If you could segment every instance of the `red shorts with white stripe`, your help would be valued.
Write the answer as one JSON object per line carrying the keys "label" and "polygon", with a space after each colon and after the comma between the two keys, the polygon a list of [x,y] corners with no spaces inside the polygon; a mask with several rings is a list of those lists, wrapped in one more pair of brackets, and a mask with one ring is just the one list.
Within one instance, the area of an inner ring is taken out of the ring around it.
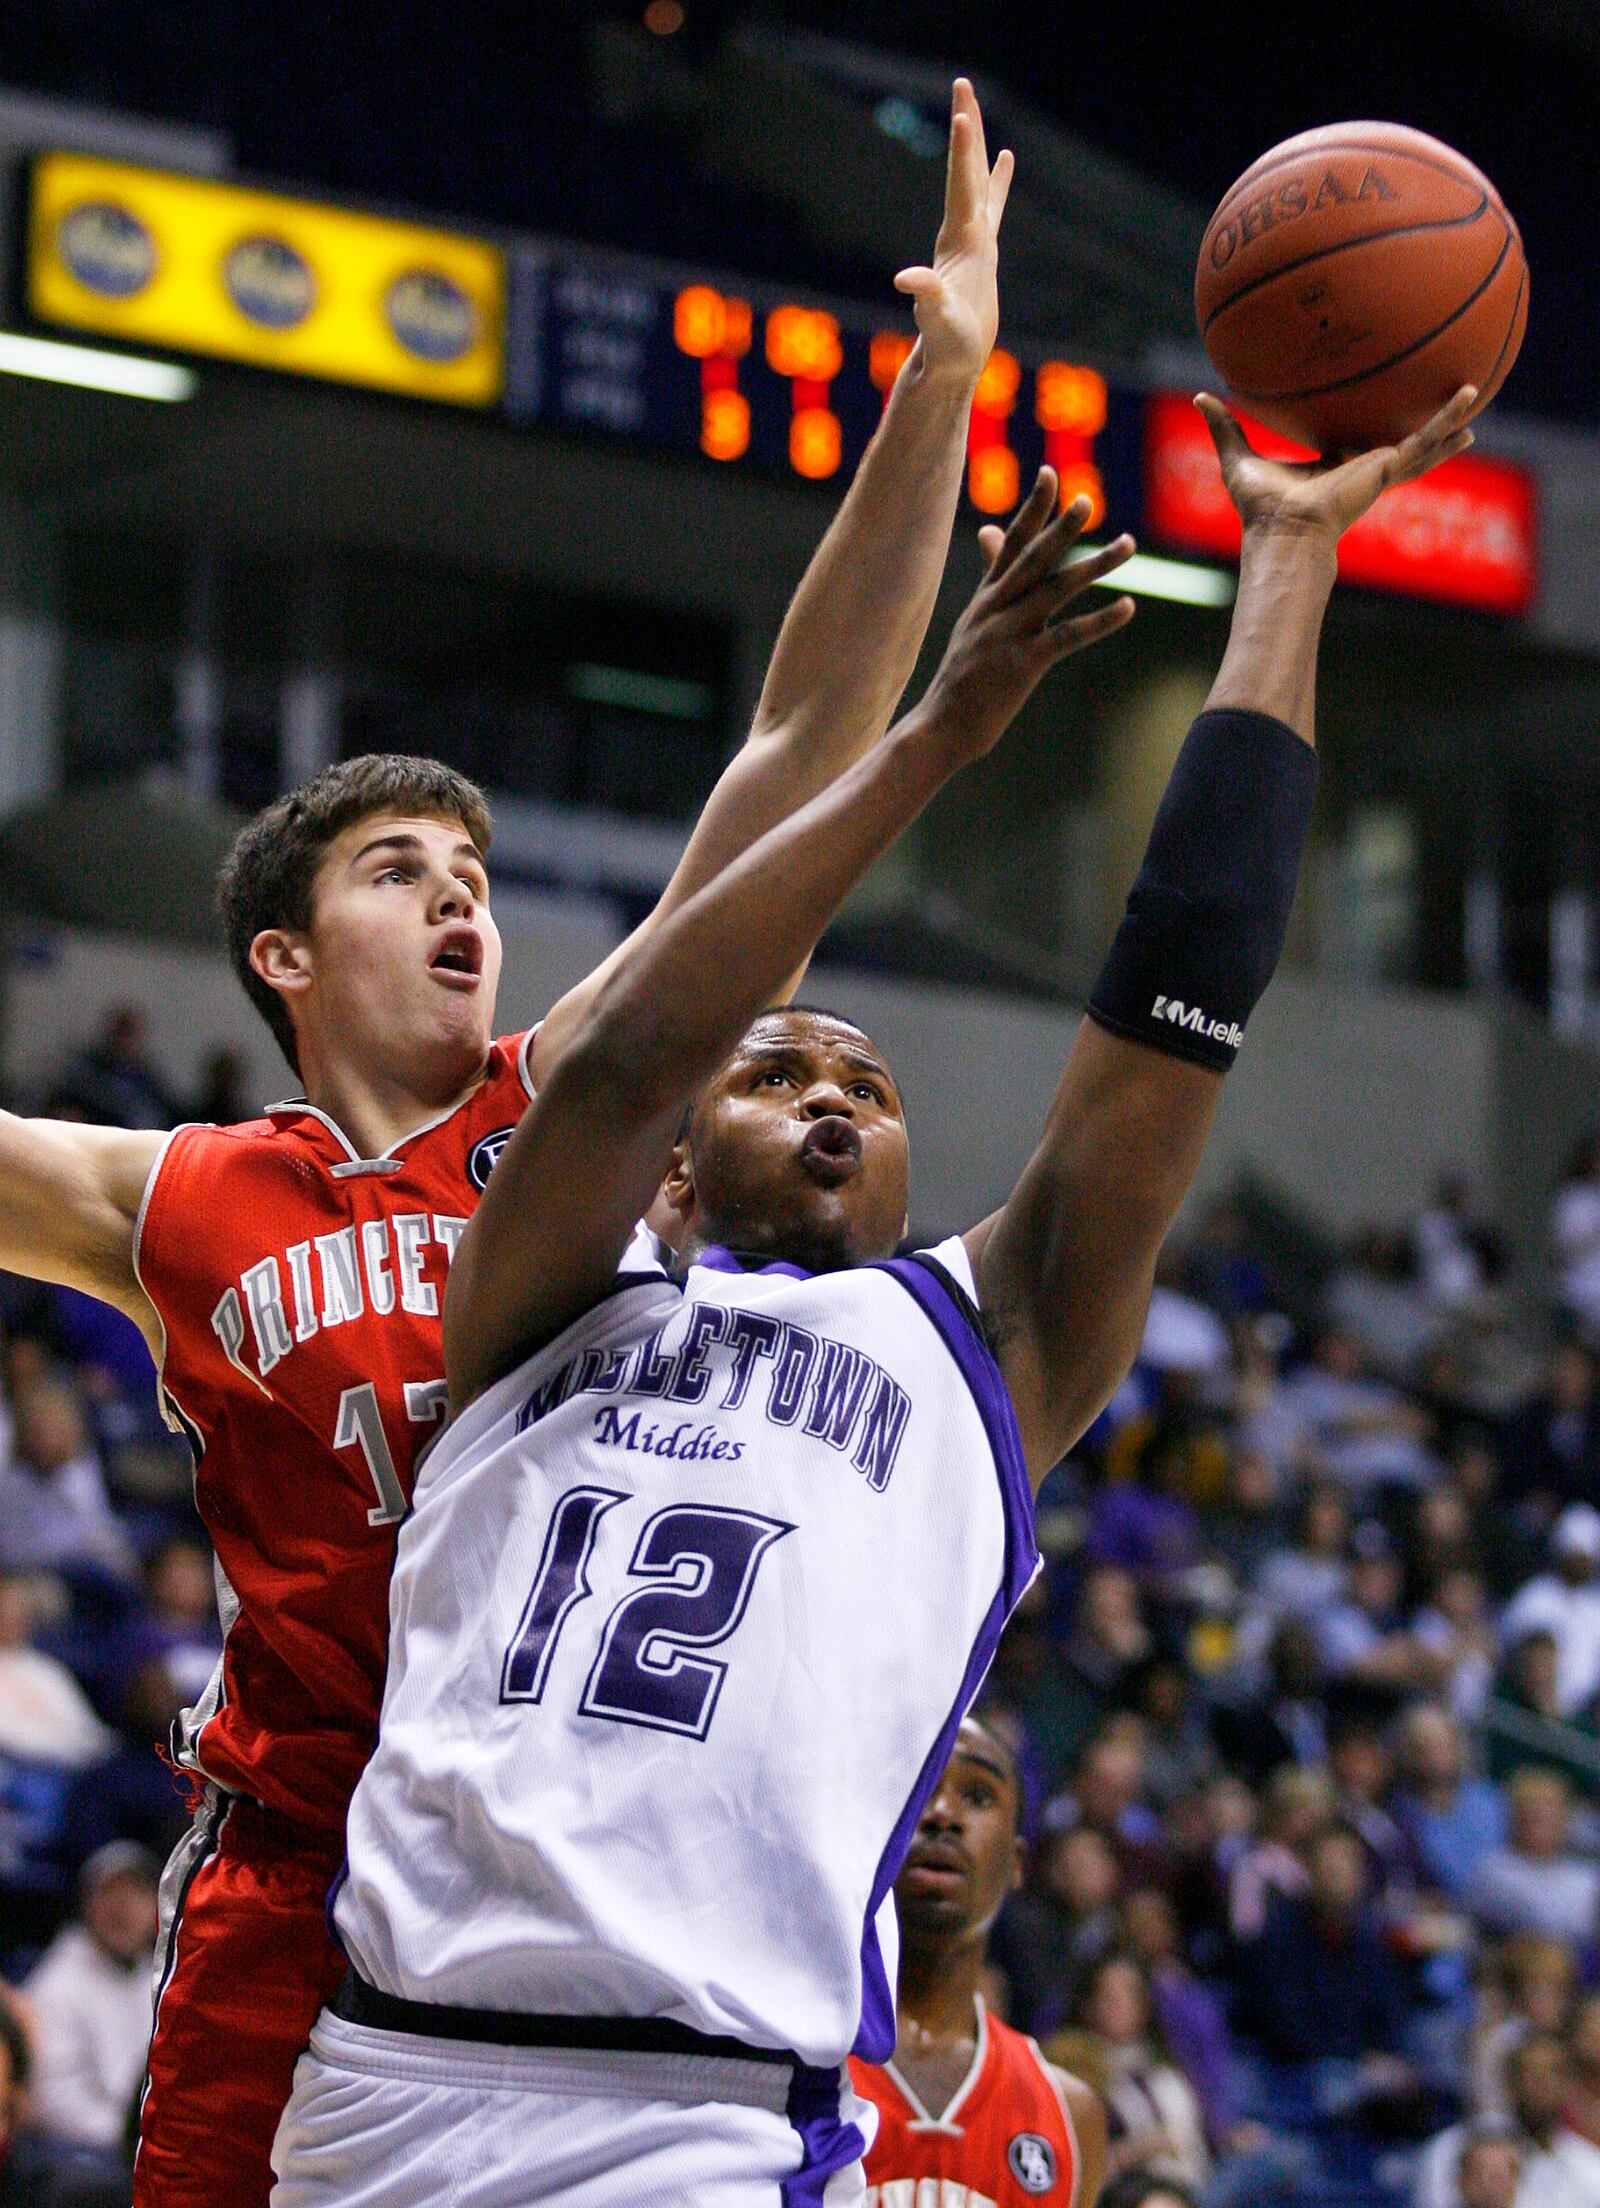
{"label": "red shorts with white stripe", "polygon": [[300,1828],[275,1813],[212,1789],[163,1877],[155,2023],[141,2116],[133,2195],[136,2208],[266,2208],[273,2183],[269,2151],[312,2025],[344,1973],[344,1957],[327,1930],[324,1904],[343,1857],[340,1839]]}

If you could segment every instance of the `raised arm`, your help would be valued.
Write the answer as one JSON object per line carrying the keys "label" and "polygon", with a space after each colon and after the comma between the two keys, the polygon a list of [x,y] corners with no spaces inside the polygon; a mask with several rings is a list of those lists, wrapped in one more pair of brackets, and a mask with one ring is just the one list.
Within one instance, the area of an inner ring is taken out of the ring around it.
{"label": "raised arm", "polygon": [[971,401],[997,329],[997,238],[1013,165],[1006,151],[989,167],[980,112],[971,85],[963,78],[954,87],[944,212],[931,266],[904,270],[895,283],[913,297],[919,336],[890,393],[883,420],[786,613],[748,740],[720,777],[660,902],[633,938],[553,1009],[532,1045],[532,1074],[538,1086],[638,934],[649,932],[780,820],[822,790],[881,737],[912,672],[936,601],[961,485]]}
{"label": "raised arm", "polygon": [[1057,478],[1045,469],[960,622],[924,699],[866,756],[737,859],[656,929],[631,944],[509,1143],[457,1251],[445,1305],[445,1354],[454,1411],[587,1308],[608,1288],[635,1222],[650,1206],[666,1169],[686,1105],[812,948],[852,886],[958,769],[989,749],[1051,664],[1121,627],[1133,611],[1125,598],[1075,616],[1063,611],[1133,550],[1128,538],[1063,570],[1058,564],[1086,521],[1087,501],[1049,522]]}
{"label": "raised arm", "polygon": [[1261,460],[1218,400],[1201,397],[1229,491],[1244,523],[1239,591],[1221,669],[1175,769],[1123,922],[1076,1037],[1039,1146],[1008,1204],[966,1237],[1036,1482],[1094,1418],[1132,1361],[1141,1334],[1158,1252],[1195,1174],[1227,1070],[1283,945],[1314,785],[1314,700],[1319,634],[1335,575],[1338,539],[1388,485],[1414,477],[1466,447],[1470,389],[1406,443],[1334,463],[1291,466]]}
{"label": "raised arm", "polygon": [[160,1325],[136,1278],[133,1259],[135,1227],[144,1189],[164,1138],[160,1134],[41,1119],[29,1120],[0,1112],[0,1269],[85,1291],[126,1311],[154,1342]]}

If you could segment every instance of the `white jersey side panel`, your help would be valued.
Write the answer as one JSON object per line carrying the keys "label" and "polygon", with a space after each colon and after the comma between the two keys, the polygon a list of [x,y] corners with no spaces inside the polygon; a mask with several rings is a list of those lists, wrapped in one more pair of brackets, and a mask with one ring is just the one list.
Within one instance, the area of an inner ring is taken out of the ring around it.
{"label": "white jersey side panel", "polygon": [[358,1971],[381,1989],[422,2002],[526,2012],[661,2016],[833,2066],[852,2048],[879,2060],[893,2047],[893,1877],[1009,1611],[1036,1569],[1031,1500],[1011,1405],[963,1291],[971,1277],[959,1242],[920,1258],[811,1278],[783,1266],[748,1274],[718,1251],[671,1280],[635,1245],[611,1296],[471,1407],[425,1461],[399,1542],[391,1599],[391,1656],[378,1747],[354,1797],[337,1927]]}

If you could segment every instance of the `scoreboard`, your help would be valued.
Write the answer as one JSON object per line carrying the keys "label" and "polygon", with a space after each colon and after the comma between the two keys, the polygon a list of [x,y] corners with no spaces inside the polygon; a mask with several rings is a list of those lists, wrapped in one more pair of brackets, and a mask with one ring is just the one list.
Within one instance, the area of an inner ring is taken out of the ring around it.
{"label": "scoreboard", "polygon": [[[857,466],[914,340],[910,316],[818,302],[778,289],[559,242],[499,242],[225,183],[58,151],[32,160],[19,306],[35,325],[498,413],[515,424],[585,437],[600,435],[691,456],[701,464],[843,485]],[[1205,558],[1236,558],[1239,538],[1207,434],[1185,395],[1121,388],[1070,356],[1001,339],[979,379],[967,432],[966,498],[983,516],[1009,514],[1044,461],[1058,470],[1062,504],[1087,493],[1093,528],[1129,529],[1150,545]],[[1341,546],[1341,574],[1367,587],[1507,615],[1530,610],[1538,582],[1536,481],[1529,471],[1471,455],[1387,495]],[[1290,449],[1256,429],[1263,450]]]}
{"label": "scoreboard", "polygon": [[[835,306],[821,307],[761,286],[689,280],[572,248],[511,255],[505,407],[512,419],[579,434],[605,433],[701,456],[722,465],[797,475],[812,481],[848,480],[881,416],[888,393],[913,343],[913,325]],[[1137,513],[1143,395],[1111,388],[1095,370],[1062,357],[1000,345],[991,356],[979,384],[968,433],[967,496],[986,516],[1009,513],[1043,461],[1058,468],[1064,504],[1083,492],[1091,498],[1093,528]]]}

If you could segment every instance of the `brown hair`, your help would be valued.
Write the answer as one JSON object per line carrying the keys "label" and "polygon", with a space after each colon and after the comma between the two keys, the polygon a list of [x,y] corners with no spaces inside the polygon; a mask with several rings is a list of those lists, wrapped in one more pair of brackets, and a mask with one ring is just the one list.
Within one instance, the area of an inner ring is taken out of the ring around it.
{"label": "brown hair", "polygon": [[242,986],[267,1023],[297,1076],[300,1070],[293,1028],[286,1003],[250,966],[250,948],[256,936],[265,929],[306,930],[311,924],[314,880],[327,848],[346,827],[380,813],[458,820],[481,854],[488,852],[491,830],[489,806],[477,785],[435,759],[367,753],[332,765],[271,803],[240,831],[218,875],[217,894],[229,955]]}

